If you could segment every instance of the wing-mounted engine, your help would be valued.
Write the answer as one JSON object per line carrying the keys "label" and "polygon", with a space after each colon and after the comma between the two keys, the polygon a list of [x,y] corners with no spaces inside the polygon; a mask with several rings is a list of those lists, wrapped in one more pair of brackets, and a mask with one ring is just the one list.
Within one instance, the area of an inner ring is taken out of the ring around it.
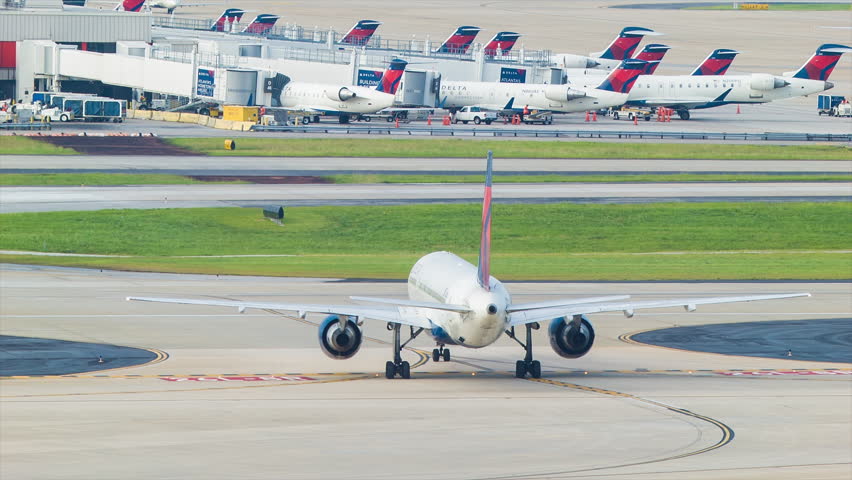
{"label": "wing-mounted engine", "polygon": [[591,324],[585,316],[582,315],[571,320],[568,320],[562,317],[553,319],[550,324],[548,331],[551,346],[556,353],[562,357],[567,358],[578,358],[586,354],[590,350],[593,345],[595,336],[594,330]]}
{"label": "wing-mounted engine", "polygon": [[573,99],[581,98],[586,96],[586,92],[574,89],[567,85],[556,85],[552,84],[545,87],[545,97],[550,100],[558,102],[562,102],[569,101]]}
{"label": "wing-mounted engine", "polygon": [[346,359],[350,358],[356,354],[360,348],[363,338],[360,327],[352,319],[345,319],[342,323],[339,315],[330,315],[324,319],[319,328],[319,341],[322,351],[331,358],[336,359]]}
{"label": "wing-mounted engine", "polygon": [[590,57],[573,54],[557,54],[553,59],[553,63],[562,68],[571,68],[584,69],[597,67],[601,63]]}
{"label": "wing-mounted engine", "polygon": [[761,74],[751,74],[750,87],[755,90],[767,91],[787,86],[791,84],[782,78],[769,74]]}
{"label": "wing-mounted engine", "polygon": [[337,90],[325,90],[325,95],[330,99],[334,101],[346,101],[356,97],[355,93],[346,87],[342,87]]}

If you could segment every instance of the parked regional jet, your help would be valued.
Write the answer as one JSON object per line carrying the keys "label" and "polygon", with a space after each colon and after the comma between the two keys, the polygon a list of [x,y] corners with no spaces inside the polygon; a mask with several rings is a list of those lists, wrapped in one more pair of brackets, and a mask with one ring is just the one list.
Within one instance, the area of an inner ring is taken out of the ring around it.
{"label": "parked regional jet", "polygon": [[214,21],[210,28],[211,31],[222,32],[231,32],[234,24],[239,24],[243,16],[246,12],[244,10],[236,8],[229,8],[224,11],[217,20]]}
{"label": "parked regional jet", "polygon": [[632,58],[649,62],[645,74],[649,75],[654,73],[667,52],[671,47],[661,44],[648,44]]}
{"label": "parked regional jet", "polygon": [[[728,104],[766,103],[770,101],[807,95],[821,92],[833,88],[833,84],[827,80],[843,53],[852,52],[852,47],[834,44],[823,44],[800,69],[794,72],[786,72],[781,76],[762,73],[755,73],[750,75],[656,76],[642,75],[628,96],[627,105],[662,106],[675,109],[681,119],[686,120],[690,118],[689,110],[710,108]],[[595,77],[588,77],[592,82]]]}
{"label": "parked regional jet", "polygon": [[534,110],[568,113],[600,109],[621,104],[626,101],[629,92],[635,81],[645,70],[647,62],[639,60],[629,59],[622,62],[621,66],[604,78],[599,78],[595,85],[579,89],[569,84],[541,84],[478,82],[464,82],[446,81],[441,83],[441,107],[455,109],[467,106],[477,106],[492,110],[521,110],[525,107]]}
{"label": "parked regional jet", "polygon": [[[455,345],[467,348],[481,348],[492,344],[505,334],[519,343],[525,351],[524,359],[516,362],[515,376],[522,378],[528,374],[534,378],[541,377],[541,363],[533,358],[532,330],[540,328],[539,323],[549,321],[548,333],[551,346],[560,357],[572,359],[586,355],[593,345],[596,334],[586,314],[622,311],[629,319],[638,309],[682,306],[691,313],[699,305],[741,302],[811,296],[804,293],[639,301],[629,301],[629,296],[571,298],[531,303],[513,303],[507,288],[490,274],[492,207],[492,155],[489,150],[486,169],[478,265],[473,265],[455,254],[444,251],[429,253],[414,264],[408,277],[408,300],[365,297],[349,297],[355,301],[369,305],[348,304],[332,305],[176,298],[128,297],[126,300],[234,307],[240,312],[250,308],[292,311],[303,319],[309,313],[328,314],[319,327],[319,344],[323,352],[333,359],[349,359],[358,352],[363,340],[362,326],[365,319],[385,323],[393,332],[393,360],[385,363],[385,378],[410,378],[410,364],[401,358],[401,349],[425,330],[439,345],[432,352],[432,361],[451,360],[448,346]],[[523,342],[516,337],[515,327],[525,327],[526,338]],[[403,344],[401,336],[402,324],[410,327],[409,337]]]}
{"label": "parked regional jet", "polygon": [[740,52],[735,50],[727,49],[716,49],[690,74],[694,76],[699,76],[716,75],[720,76],[725,74],[735,58]]}
{"label": "parked regional jet", "polygon": [[268,33],[273,27],[280,17],[278,15],[268,14],[260,14],[255,17],[240,33],[249,33],[262,35]]}
{"label": "parked regional jet", "polygon": [[559,67],[573,69],[590,69],[595,68],[607,70],[611,70],[619,65],[621,61],[632,57],[633,54],[644,36],[663,35],[650,29],[641,27],[625,27],[606,49],[601,52],[592,53],[588,56],[566,53],[556,54],[551,57],[551,62]]}
{"label": "parked regional jet", "polygon": [[476,37],[481,30],[479,27],[471,26],[460,26],[442,44],[435,52],[438,53],[449,53],[462,54],[466,53]]}
{"label": "parked regional jet", "polygon": [[503,31],[505,32],[498,32],[484,48],[484,52],[486,56],[504,55],[510,51],[514,46],[521,34],[513,32]]}
{"label": "parked regional jet", "polygon": [[113,9],[119,11],[140,12],[146,4],[148,8],[159,8],[166,9],[168,14],[172,14],[177,7],[196,7],[218,5],[222,5],[222,2],[208,3],[186,3],[181,0],[124,0]]}
{"label": "parked regional jet", "polygon": [[389,65],[376,88],[363,87],[350,85],[324,84],[305,82],[291,82],[287,79],[280,96],[280,105],[272,105],[276,107],[284,107],[306,113],[304,120],[317,119],[319,115],[337,116],[340,123],[348,123],[352,117],[361,114],[375,113],[381,110],[392,106],[395,98],[393,94],[398,86],[407,62],[395,58]]}

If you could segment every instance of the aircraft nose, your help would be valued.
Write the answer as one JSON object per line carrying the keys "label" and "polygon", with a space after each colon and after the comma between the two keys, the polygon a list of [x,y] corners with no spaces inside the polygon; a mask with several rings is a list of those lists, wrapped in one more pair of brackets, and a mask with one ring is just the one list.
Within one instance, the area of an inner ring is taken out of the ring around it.
{"label": "aircraft nose", "polygon": [[829,81],[825,81],[825,90],[833,89],[834,85],[833,83]]}

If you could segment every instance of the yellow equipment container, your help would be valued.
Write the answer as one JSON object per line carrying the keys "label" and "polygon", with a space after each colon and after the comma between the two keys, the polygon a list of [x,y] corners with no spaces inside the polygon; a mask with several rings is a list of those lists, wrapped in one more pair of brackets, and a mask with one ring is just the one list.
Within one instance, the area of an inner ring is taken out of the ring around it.
{"label": "yellow equipment container", "polygon": [[259,107],[233,106],[224,106],[223,115],[224,120],[247,122],[258,122],[258,115]]}

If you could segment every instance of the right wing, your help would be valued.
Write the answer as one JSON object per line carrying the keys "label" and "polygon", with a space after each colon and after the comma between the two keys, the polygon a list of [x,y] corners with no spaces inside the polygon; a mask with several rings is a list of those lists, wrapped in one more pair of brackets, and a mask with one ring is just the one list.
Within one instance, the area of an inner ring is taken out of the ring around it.
{"label": "right wing", "polygon": [[404,316],[400,309],[409,307],[401,302],[394,305],[377,305],[373,306],[345,305],[299,304],[265,302],[253,302],[224,300],[202,299],[163,298],[147,297],[127,297],[127,301],[142,301],[151,302],[232,307],[237,308],[240,313],[249,308],[279,310],[297,312],[298,316],[303,318],[308,313],[333,314],[358,317],[431,329],[434,325],[424,317],[408,315]]}

